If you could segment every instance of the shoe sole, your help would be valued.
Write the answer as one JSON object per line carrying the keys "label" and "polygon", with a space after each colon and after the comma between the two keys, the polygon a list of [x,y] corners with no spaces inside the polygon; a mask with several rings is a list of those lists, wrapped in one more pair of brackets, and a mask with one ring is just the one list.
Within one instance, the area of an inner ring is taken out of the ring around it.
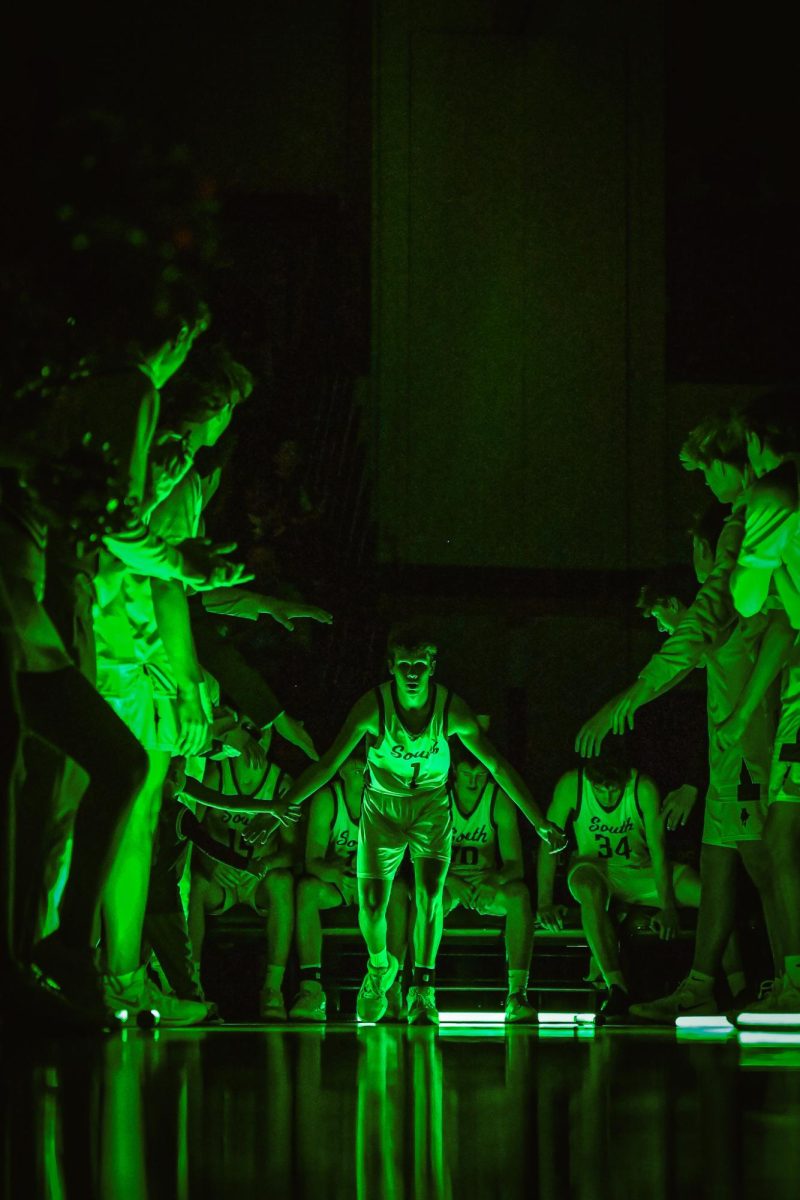
{"label": "shoe sole", "polygon": [[422,1013],[413,1017],[409,1014],[408,1021],[408,1025],[417,1025],[438,1027],[440,1023],[438,1017],[433,1017],[426,1013]]}

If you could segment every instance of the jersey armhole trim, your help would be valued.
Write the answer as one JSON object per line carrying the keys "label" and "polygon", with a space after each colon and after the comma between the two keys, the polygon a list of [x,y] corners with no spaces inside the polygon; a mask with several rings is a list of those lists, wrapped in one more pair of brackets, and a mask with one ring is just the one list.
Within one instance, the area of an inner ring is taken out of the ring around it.
{"label": "jersey armhole trim", "polygon": [[577,820],[580,815],[583,796],[584,772],[583,765],[578,768],[577,794],[576,805],[574,810],[573,821]]}
{"label": "jersey armhole trim", "polygon": [[381,687],[376,687],[374,690],[378,711],[378,738],[376,746],[382,742],[385,735],[386,721],[385,703]]}
{"label": "jersey armhole trim", "polygon": [[639,785],[640,775],[637,769],[635,773],[634,790],[633,796],[636,809],[640,818],[644,823],[644,817],[639,800]]}
{"label": "jersey armhole trim", "polygon": [[451,689],[447,688],[442,711],[442,730],[444,738],[447,739],[449,735],[448,726],[449,712],[453,694]]}
{"label": "jersey armhole trim", "polygon": [[493,785],[490,803],[490,822],[494,830],[496,839],[498,835],[498,830],[496,818],[496,804],[499,791],[499,786],[496,781],[493,781]]}

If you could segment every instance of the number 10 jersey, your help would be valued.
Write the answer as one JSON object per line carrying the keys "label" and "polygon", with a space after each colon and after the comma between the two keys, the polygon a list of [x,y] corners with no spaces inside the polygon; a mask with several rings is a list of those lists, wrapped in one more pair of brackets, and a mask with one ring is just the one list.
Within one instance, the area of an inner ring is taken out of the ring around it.
{"label": "number 10 jersey", "polygon": [[573,827],[577,845],[577,854],[582,857],[610,860],[618,866],[644,867],[651,865],[645,834],[644,820],[638,801],[639,771],[633,771],[617,804],[610,809],[600,804],[593,787],[581,768],[578,773],[578,794]]}

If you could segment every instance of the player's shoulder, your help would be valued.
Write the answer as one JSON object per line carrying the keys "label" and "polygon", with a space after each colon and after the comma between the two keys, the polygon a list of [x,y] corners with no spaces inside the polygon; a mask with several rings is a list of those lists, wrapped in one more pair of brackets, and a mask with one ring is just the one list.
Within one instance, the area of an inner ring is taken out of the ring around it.
{"label": "player's shoulder", "polygon": [[448,720],[447,724],[449,733],[459,732],[458,730],[477,721],[472,709],[463,698],[442,684],[438,684],[444,697],[447,707]]}
{"label": "player's shoulder", "polygon": [[577,798],[579,778],[581,773],[582,767],[573,767],[561,775],[555,786],[554,793],[555,797],[560,799]]}
{"label": "player's shoulder", "polygon": [[755,480],[750,487],[748,495],[748,507],[783,509],[794,512],[798,507],[798,469],[795,461],[787,460],[768,473]]}
{"label": "player's shoulder", "polygon": [[659,804],[659,789],[653,778],[645,772],[636,772],[635,777],[636,789],[639,802]]}
{"label": "player's shoulder", "polygon": [[364,728],[365,732],[376,726],[381,701],[379,688],[375,687],[362,694],[352,706],[348,719],[351,723]]}

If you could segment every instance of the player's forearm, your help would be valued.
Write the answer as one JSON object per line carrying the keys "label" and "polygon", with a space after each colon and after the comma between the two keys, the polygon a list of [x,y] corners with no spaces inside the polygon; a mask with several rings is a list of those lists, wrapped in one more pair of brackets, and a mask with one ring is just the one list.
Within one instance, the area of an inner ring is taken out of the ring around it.
{"label": "player's forearm", "polygon": [[554,858],[548,851],[547,847],[543,844],[539,847],[537,877],[537,907],[540,909],[548,907],[553,904],[553,893],[556,867]]}
{"label": "player's forearm", "polygon": [[246,589],[235,588],[213,588],[202,595],[203,606],[210,612],[220,615],[227,615],[250,620],[257,620],[260,614],[270,612],[270,598]]}
{"label": "player's forearm", "polygon": [[654,878],[657,896],[661,908],[670,908],[675,906],[675,899],[673,887],[671,870],[666,855],[666,851],[663,843],[651,847],[651,858],[654,874]]}
{"label": "player's forearm", "polygon": [[179,579],[184,575],[185,567],[183,558],[178,548],[166,542],[151,531],[142,523],[135,523],[128,528],[103,538],[106,547],[113,555],[136,573],[164,580]]}
{"label": "player's forearm", "polygon": [[730,587],[734,607],[739,614],[745,617],[752,617],[762,610],[768,596],[772,574],[771,570],[757,567],[751,568],[738,563],[731,574]]}
{"label": "player's forearm", "polygon": [[183,586],[178,582],[153,579],[151,585],[154,612],[159,633],[179,688],[202,684],[203,674],[196,652],[192,635],[188,603]]}
{"label": "player's forearm", "polygon": [[325,786],[336,773],[341,765],[341,760],[323,755],[318,762],[311,764],[290,786],[283,798],[290,805],[301,803]]}
{"label": "player's forearm", "polygon": [[254,814],[266,812],[271,806],[271,802],[267,800],[260,801],[253,798],[242,799],[217,792],[194,778],[188,776],[181,792],[190,798],[200,802],[210,808],[238,813],[247,813]]}
{"label": "player's forearm", "polygon": [[500,760],[497,764],[494,774],[496,782],[534,827],[538,828],[544,821],[544,816],[542,812],[524,781],[517,771],[507,762]]}

